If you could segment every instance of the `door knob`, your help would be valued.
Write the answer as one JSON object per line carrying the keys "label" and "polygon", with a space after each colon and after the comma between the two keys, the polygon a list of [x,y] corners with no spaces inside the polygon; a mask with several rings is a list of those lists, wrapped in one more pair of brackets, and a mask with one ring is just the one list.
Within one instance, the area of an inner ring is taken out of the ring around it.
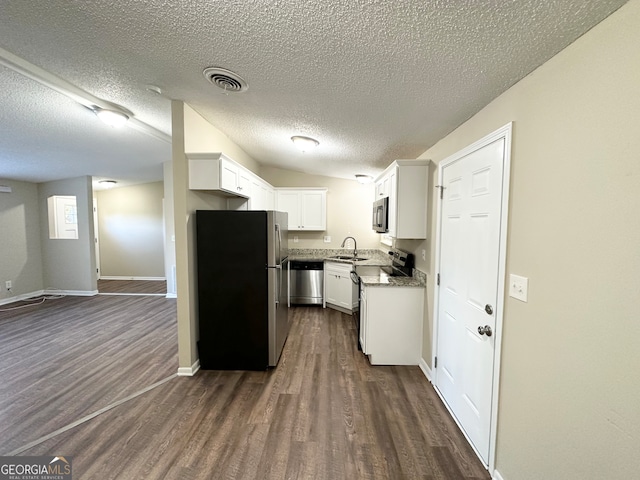
{"label": "door knob", "polygon": [[490,315],[494,314],[493,313],[493,307],[490,305],[488,303],[485,307],[485,312]]}
{"label": "door knob", "polygon": [[492,336],[492,330],[490,326],[488,325],[483,326],[479,326],[478,329],[478,333],[481,335],[485,335],[489,337]]}

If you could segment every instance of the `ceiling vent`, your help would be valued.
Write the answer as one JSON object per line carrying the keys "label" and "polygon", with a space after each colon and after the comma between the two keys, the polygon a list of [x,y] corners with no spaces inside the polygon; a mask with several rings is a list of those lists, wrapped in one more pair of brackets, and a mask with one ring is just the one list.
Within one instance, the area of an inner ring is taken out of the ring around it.
{"label": "ceiling vent", "polygon": [[238,75],[226,69],[215,67],[210,67],[203,70],[204,77],[213,84],[226,92],[231,92],[236,93],[246,91],[248,87],[247,83]]}

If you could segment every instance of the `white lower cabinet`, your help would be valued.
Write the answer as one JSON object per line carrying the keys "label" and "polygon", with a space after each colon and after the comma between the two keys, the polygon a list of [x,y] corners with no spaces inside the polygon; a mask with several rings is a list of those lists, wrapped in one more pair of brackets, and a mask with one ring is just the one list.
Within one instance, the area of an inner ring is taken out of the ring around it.
{"label": "white lower cabinet", "polygon": [[369,286],[363,285],[360,297],[361,302],[360,321],[360,341],[363,351],[368,357],[371,365],[418,365],[422,355],[422,341],[424,298],[424,288],[417,287],[379,286]]}
{"label": "white lower cabinet", "polygon": [[353,266],[349,264],[334,262],[325,262],[324,269],[324,302],[326,306],[337,309],[346,313],[351,313],[358,304],[358,287],[351,279],[351,273]]}

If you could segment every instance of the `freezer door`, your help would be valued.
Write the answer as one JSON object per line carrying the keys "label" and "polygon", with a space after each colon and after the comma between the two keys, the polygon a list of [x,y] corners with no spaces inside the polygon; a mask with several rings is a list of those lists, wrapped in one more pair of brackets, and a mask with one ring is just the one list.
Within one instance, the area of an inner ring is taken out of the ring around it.
{"label": "freezer door", "polygon": [[288,307],[287,296],[287,277],[288,261],[286,260],[276,268],[268,268],[269,288],[269,366],[275,367],[278,362],[288,335],[289,329]]}

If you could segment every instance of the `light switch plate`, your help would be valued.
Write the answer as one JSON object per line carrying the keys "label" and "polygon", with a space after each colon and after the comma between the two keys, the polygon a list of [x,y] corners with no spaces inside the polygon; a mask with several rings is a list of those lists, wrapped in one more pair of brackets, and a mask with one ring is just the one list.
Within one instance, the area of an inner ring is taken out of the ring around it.
{"label": "light switch plate", "polygon": [[512,274],[510,274],[509,281],[509,296],[524,302],[528,302],[528,278]]}
{"label": "light switch plate", "polygon": [[294,243],[298,243],[299,240],[297,235],[293,237],[293,241]]}

